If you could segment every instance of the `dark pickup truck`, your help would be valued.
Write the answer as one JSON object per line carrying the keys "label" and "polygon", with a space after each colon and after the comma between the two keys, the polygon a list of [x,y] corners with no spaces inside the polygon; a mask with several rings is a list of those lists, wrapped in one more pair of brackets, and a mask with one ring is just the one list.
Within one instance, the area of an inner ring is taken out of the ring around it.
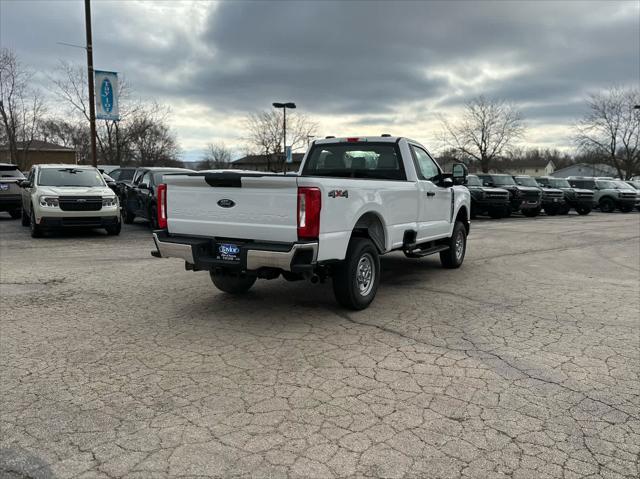
{"label": "dark pickup truck", "polygon": [[513,212],[520,212],[524,215],[530,217],[535,217],[541,212],[541,201],[542,193],[539,187],[518,186],[511,175],[503,174],[482,174],[476,175],[483,181],[483,186],[496,187],[504,189],[509,192],[509,207],[507,213],[507,217]]}
{"label": "dark pickup truck", "polygon": [[562,190],[540,185],[533,177],[526,175],[514,175],[514,179],[518,185],[539,188],[542,192],[541,203],[541,207],[547,215],[552,216],[557,215],[564,206],[564,194]]}
{"label": "dark pickup truck", "polygon": [[588,215],[592,210],[594,206],[594,193],[590,190],[578,188],[573,188],[565,178],[545,177],[536,178],[537,183],[544,187],[559,189],[564,192],[564,203],[558,212],[560,214],[567,214],[572,207],[579,215]]}
{"label": "dark pickup truck", "polygon": [[467,178],[467,187],[471,195],[471,213],[472,217],[486,214],[493,218],[497,219],[506,216],[510,205],[509,198],[509,193],[506,189],[483,186],[482,181],[475,175],[469,175]]}

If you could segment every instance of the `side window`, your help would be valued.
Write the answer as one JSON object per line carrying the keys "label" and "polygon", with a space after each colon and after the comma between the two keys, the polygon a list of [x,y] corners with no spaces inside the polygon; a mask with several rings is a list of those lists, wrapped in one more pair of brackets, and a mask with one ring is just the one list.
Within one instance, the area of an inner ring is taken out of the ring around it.
{"label": "side window", "polygon": [[417,172],[420,179],[427,180],[432,180],[440,174],[440,170],[432,158],[428,154],[426,151],[418,147],[411,145],[412,153],[413,151]]}
{"label": "side window", "polygon": [[114,170],[108,175],[116,181],[118,181],[119,180],[120,174],[122,170],[118,169]]}
{"label": "side window", "polygon": [[142,177],[141,181],[138,183],[144,183],[148,185],[148,186],[151,185],[152,179],[152,175],[151,171],[147,171]]}

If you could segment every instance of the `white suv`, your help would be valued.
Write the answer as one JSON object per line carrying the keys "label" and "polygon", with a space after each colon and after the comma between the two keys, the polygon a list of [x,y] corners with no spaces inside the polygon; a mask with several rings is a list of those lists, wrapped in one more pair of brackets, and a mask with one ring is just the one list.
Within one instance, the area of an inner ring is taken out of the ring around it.
{"label": "white suv", "polygon": [[59,165],[36,165],[32,167],[27,179],[21,182],[22,192],[22,225],[30,226],[32,238],[41,236],[44,230],[71,227],[105,228],[109,235],[118,235],[121,229],[120,210],[118,198],[105,182],[102,175],[96,168],[89,166],[57,164]]}

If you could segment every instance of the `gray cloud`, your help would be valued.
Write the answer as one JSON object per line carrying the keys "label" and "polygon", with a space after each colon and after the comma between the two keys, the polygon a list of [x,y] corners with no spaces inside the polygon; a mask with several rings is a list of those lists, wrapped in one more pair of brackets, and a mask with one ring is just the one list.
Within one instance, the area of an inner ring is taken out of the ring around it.
{"label": "gray cloud", "polygon": [[[213,111],[233,115],[268,107],[273,100],[293,100],[309,114],[362,115],[353,124],[374,124],[389,117],[398,125],[397,109],[426,102],[443,112],[480,93],[522,104],[525,114],[534,121],[567,122],[581,111],[579,103],[587,92],[615,84],[638,84],[640,76],[640,11],[636,1],[574,2],[362,2],[269,2],[223,2],[204,11],[202,2],[192,7],[162,3],[145,15],[136,14],[138,6],[124,2],[94,2],[96,65],[122,71],[140,92],[168,102],[182,100],[210,107]],[[55,44],[58,40],[83,43],[83,11],[81,2],[6,2],[1,2],[0,42],[13,48],[36,68],[48,68],[58,56],[83,61],[83,51],[69,51]]]}

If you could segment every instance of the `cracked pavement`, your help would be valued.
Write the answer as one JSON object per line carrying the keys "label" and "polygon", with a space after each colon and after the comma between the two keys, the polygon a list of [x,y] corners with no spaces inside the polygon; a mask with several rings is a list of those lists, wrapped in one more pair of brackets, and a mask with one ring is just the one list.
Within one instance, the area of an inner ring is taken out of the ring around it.
{"label": "cracked pavement", "polygon": [[592,214],[588,216],[473,221],[467,257],[461,270],[442,270],[436,256],[412,261],[397,253],[383,258],[383,279],[375,303],[363,313],[341,310],[334,302],[330,284],[316,286],[306,282],[260,281],[245,297],[230,297],[216,290],[205,273],[186,272],[180,260],[158,260],[149,255],[153,244],[145,224],[126,225],[120,237],[108,237],[97,230],[33,240],[17,221],[0,218],[0,478],[316,477],[633,478],[640,476],[640,214]]}

